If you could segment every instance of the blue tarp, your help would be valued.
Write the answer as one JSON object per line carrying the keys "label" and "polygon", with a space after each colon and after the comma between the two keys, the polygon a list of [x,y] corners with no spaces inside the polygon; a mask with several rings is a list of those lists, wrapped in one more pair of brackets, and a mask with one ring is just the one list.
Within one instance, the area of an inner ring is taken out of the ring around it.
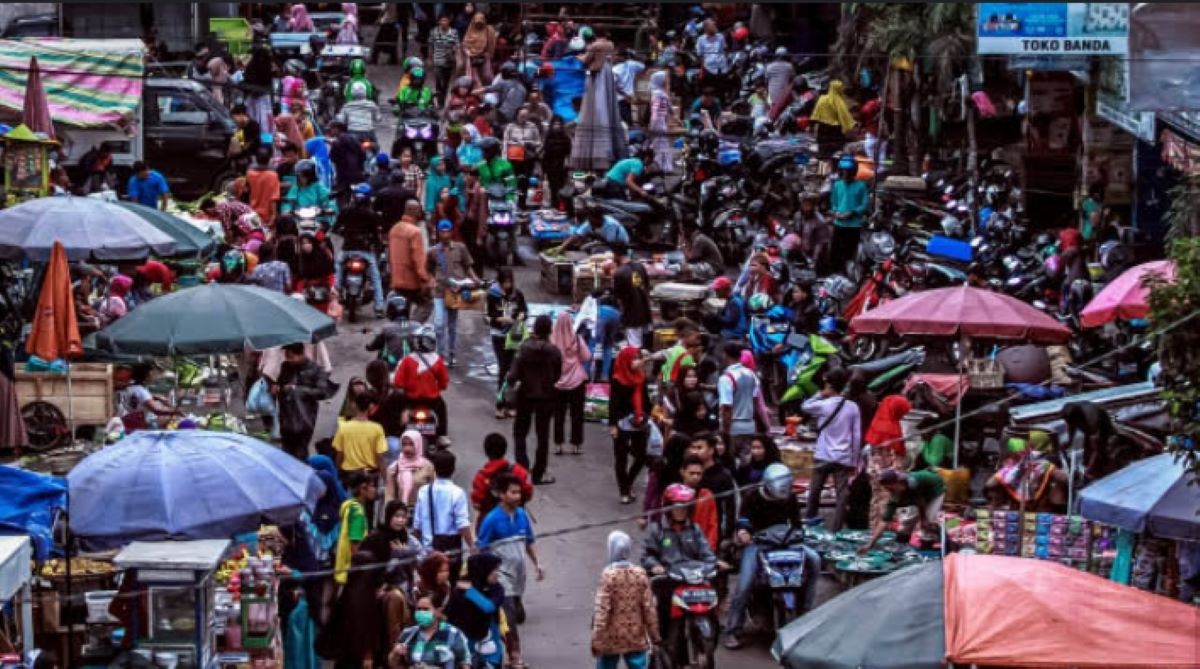
{"label": "blue tarp", "polygon": [[53,545],[52,528],[56,512],[67,507],[67,480],[8,466],[0,466],[0,490],[5,492],[0,497],[0,534],[12,535],[27,534],[33,537],[37,561],[46,560],[49,556]]}
{"label": "blue tarp", "polygon": [[[562,117],[566,123],[574,122],[577,115],[572,105],[572,99],[583,97],[586,86],[586,71],[581,61],[574,57],[549,61],[554,68],[554,75],[547,79],[539,79],[545,101],[555,115]],[[531,69],[535,71],[541,64],[541,60],[531,60],[527,70]]]}
{"label": "blue tarp", "polygon": [[1200,485],[1189,485],[1189,476],[1182,461],[1177,461],[1172,454],[1161,454],[1132,463],[1120,470],[1093,483],[1081,491],[1081,513],[1086,518],[1138,533],[1149,532],[1158,537],[1179,540],[1200,541]]}

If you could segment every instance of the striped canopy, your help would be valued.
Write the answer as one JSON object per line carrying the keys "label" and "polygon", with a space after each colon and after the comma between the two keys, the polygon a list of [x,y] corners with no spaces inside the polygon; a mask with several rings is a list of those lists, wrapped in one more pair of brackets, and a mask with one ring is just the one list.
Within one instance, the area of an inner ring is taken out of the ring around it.
{"label": "striped canopy", "polygon": [[124,126],[132,120],[142,95],[144,46],[140,40],[98,40],[47,38],[14,40],[0,40],[0,107],[22,112],[25,96],[25,86],[31,58],[36,56],[41,70],[41,81],[49,102],[52,121],[76,127]]}

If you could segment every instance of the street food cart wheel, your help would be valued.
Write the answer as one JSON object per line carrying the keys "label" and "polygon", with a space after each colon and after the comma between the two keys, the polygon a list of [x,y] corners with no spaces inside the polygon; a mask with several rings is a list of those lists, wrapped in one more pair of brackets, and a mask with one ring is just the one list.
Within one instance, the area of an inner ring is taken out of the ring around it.
{"label": "street food cart wheel", "polygon": [[56,447],[65,445],[70,442],[70,432],[66,418],[60,409],[54,404],[43,401],[33,401],[24,405],[21,410],[22,419],[25,425],[29,443],[29,450],[40,452]]}

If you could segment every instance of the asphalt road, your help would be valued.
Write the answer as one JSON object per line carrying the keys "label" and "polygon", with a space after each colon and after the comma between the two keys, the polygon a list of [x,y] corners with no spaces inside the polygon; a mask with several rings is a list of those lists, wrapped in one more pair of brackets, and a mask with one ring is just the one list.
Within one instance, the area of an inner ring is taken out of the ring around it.
{"label": "asphalt road", "polygon": [[[613,529],[623,529],[637,542],[642,536],[632,517],[637,505],[620,505],[612,467],[611,441],[601,424],[587,423],[583,455],[552,456],[549,470],[557,479],[556,485],[539,487],[528,509],[535,522],[535,534],[547,535],[537,543],[547,574],[544,582],[530,581],[526,595],[528,618],[521,631],[525,661],[535,668],[568,668],[594,666],[590,656],[590,628],[595,588],[606,559],[606,536]],[[499,432],[511,440],[512,420],[498,421],[493,416],[495,365],[482,312],[462,312],[459,319],[458,366],[451,373],[452,380],[446,398],[449,409],[449,432],[457,459],[456,481],[468,489],[472,475],[485,461],[481,444],[486,433]],[[327,342],[335,368],[333,378],[345,388],[350,377],[363,375],[371,356],[365,349],[369,328],[376,325],[368,308],[359,310],[367,319],[356,325],[340,324],[338,336]],[[736,653],[720,649],[717,665],[753,669],[776,666],[768,651],[766,638]],[[517,269],[517,282],[530,302],[565,304],[566,298],[546,295],[539,285],[536,259],[529,247],[523,248],[527,267]],[[336,427],[336,413],[344,398],[340,395],[322,405],[315,438],[331,436]],[[369,75],[385,97],[394,93],[400,72],[395,67],[371,67]],[[390,146],[395,123],[386,120],[378,132],[382,146]],[[576,530],[580,525],[603,523],[600,527]]]}

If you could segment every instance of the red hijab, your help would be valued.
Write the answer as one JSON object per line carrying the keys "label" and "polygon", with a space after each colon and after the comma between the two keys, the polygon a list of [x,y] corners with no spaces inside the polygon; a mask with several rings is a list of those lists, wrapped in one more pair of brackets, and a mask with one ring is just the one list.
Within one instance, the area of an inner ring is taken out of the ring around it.
{"label": "red hijab", "polygon": [[640,356],[640,348],[633,346],[627,346],[618,352],[613,368],[613,379],[620,384],[633,390],[632,401],[636,418],[640,421],[644,414],[644,410],[641,390],[646,381],[645,371],[637,363]]}
{"label": "red hijab", "polygon": [[865,436],[865,442],[875,446],[887,448],[899,455],[903,456],[906,451],[901,429],[900,421],[912,408],[910,402],[902,395],[893,394],[885,397],[881,402],[869,427]]}

